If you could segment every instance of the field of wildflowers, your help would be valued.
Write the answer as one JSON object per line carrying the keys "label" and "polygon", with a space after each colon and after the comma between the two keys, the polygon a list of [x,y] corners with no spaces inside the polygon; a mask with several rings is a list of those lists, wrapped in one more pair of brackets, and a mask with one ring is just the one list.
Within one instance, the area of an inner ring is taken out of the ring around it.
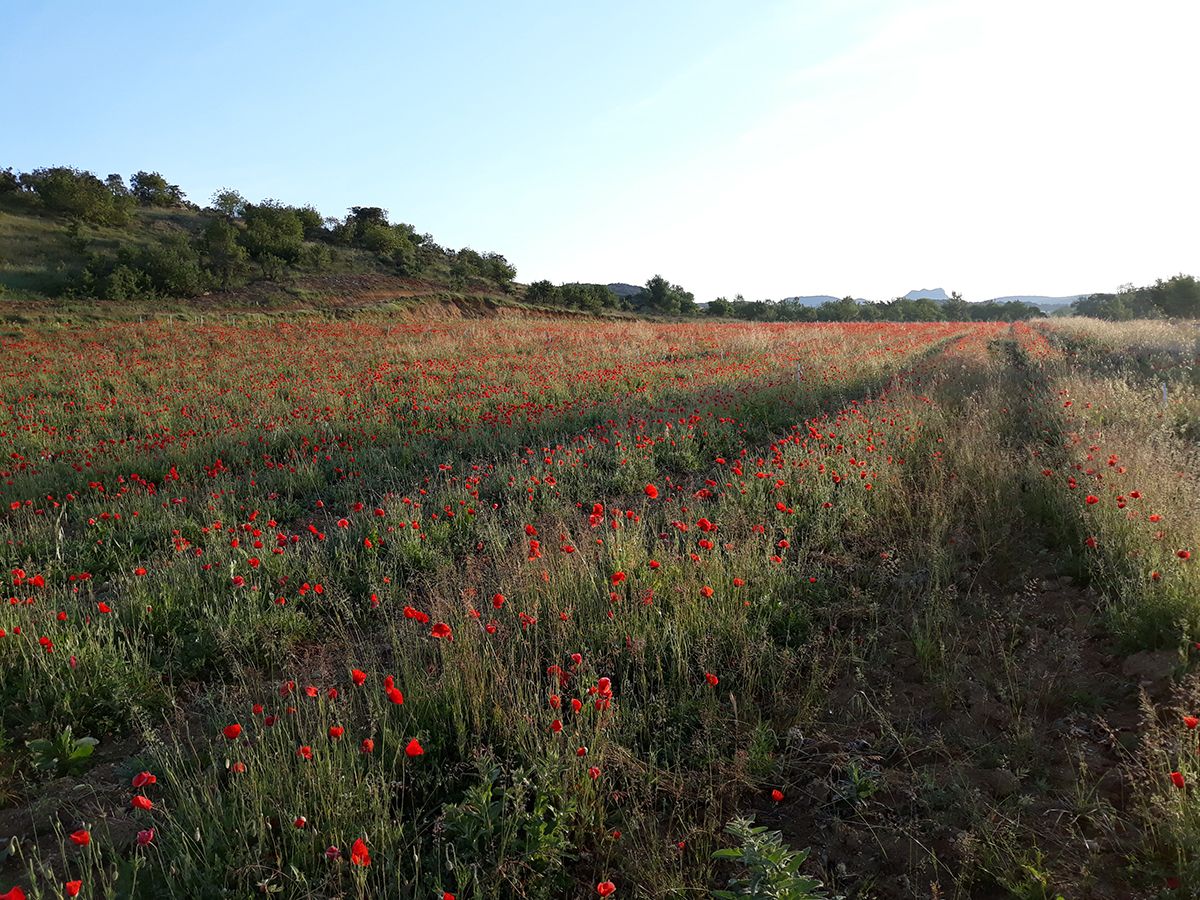
{"label": "field of wildflowers", "polygon": [[4,602],[0,609],[0,897],[621,897],[996,896],[1148,896],[1200,890],[1200,808],[1191,802],[1200,689],[1190,670],[1200,646],[1200,360],[1193,326],[1065,322],[776,325],[484,319],[413,325],[363,313],[347,318],[26,326],[0,342]]}

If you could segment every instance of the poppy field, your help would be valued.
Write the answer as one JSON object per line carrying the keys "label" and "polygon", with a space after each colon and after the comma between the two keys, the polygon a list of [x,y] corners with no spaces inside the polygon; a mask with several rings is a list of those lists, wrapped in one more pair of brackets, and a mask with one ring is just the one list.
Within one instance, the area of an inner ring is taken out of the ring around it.
{"label": "poppy field", "polygon": [[1145,897],[1200,895],[1197,647],[1200,642],[1200,335],[1190,323],[660,323],[523,317],[419,322],[363,312],[342,318],[256,316],[21,326],[0,338],[0,536],[5,555],[0,613],[0,898],[498,898],[831,897]]}

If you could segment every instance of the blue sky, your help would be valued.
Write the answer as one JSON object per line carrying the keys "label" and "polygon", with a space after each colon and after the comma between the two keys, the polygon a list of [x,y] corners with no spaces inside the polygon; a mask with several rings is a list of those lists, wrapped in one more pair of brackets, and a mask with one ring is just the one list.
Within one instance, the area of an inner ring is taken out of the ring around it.
{"label": "blue sky", "polygon": [[223,185],[340,215],[351,205],[380,205],[449,246],[503,251],[527,280],[643,281],[658,271],[704,298],[741,292],[751,299],[823,292],[885,298],[919,287],[958,289],[972,300],[1013,293],[1067,294],[1200,270],[1194,57],[1190,38],[1200,29],[1200,4],[1151,0],[1140,4],[1038,0],[997,4],[959,0],[770,2],[444,3],[356,2],[337,8],[317,2],[97,3],[7,1],[0,11],[0,77],[20,104],[0,138],[0,166],[76,165],[99,173],[159,170],[201,204]]}

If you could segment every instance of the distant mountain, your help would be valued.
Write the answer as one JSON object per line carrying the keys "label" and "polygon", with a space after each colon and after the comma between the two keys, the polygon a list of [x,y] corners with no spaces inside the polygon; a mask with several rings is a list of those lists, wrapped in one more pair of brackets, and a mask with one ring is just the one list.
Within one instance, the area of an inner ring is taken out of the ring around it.
{"label": "distant mountain", "polygon": [[941,287],[933,289],[926,289],[912,290],[903,296],[903,299],[912,300],[928,299],[937,302],[944,302],[951,299]]}
{"label": "distant mountain", "polygon": [[841,298],[828,295],[811,295],[807,296],[796,296],[784,298],[780,303],[787,304],[793,304],[808,307],[818,307],[827,302],[835,302]]}
{"label": "distant mountain", "polygon": [[635,296],[643,291],[644,287],[623,283],[608,283],[607,288],[618,296],[624,298]]}

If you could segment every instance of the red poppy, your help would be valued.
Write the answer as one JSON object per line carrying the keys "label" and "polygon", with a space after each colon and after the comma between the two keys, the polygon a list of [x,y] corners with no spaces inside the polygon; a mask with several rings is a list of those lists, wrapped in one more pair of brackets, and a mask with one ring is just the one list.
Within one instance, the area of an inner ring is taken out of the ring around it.
{"label": "red poppy", "polygon": [[431,632],[431,636],[438,639],[450,637],[452,633],[449,625],[445,623],[440,622],[433,625]]}
{"label": "red poppy", "polygon": [[369,754],[373,752],[374,748],[374,741],[368,737],[361,742],[360,747],[361,752],[365,754]]}
{"label": "red poppy", "polygon": [[310,761],[313,757],[313,752],[311,747],[307,745],[301,745],[297,751],[297,756]]}
{"label": "red poppy", "polygon": [[598,895],[602,897],[607,897],[613,894],[616,890],[615,884],[611,881],[605,881],[597,884],[596,889]]}
{"label": "red poppy", "polygon": [[1191,559],[1191,552],[1188,550],[1179,550],[1176,554],[1178,558],[1185,561]]}
{"label": "red poppy", "polygon": [[504,605],[506,598],[502,593],[494,593],[492,600],[492,604],[495,609],[500,609]]}
{"label": "red poppy", "polygon": [[645,495],[651,499],[656,499],[659,494],[658,488],[653,484],[647,484],[644,489]]}
{"label": "red poppy", "polygon": [[132,778],[131,782],[133,787],[137,788],[141,788],[145,786],[155,784],[157,780],[156,776],[147,771],[143,771]]}
{"label": "red poppy", "polygon": [[773,789],[771,793],[771,797],[776,803],[781,802],[784,798],[784,794],[778,789]]}
{"label": "red poppy", "polygon": [[719,681],[718,677],[714,674],[706,672],[705,674],[705,678],[709,685],[714,687],[718,685]]}
{"label": "red poppy", "polygon": [[340,726],[329,726],[328,733],[329,737],[335,740],[340,739],[344,733],[344,728]]}
{"label": "red poppy", "polygon": [[229,740],[235,740],[241,734],[242,728],[237,722],[224,727],[223,732],[224,736]]}
{"label": "red poppy", "polygon": [[367,674],[359,669],[353,669],[351,673],[353,683],[358,686],[362,686],[365,682],[367,678]]}
{"label": "red poppy", "polygon": [[15,886],[9,891],[0,895],[0,900],[26,900],[26,895],[22,888],[18,886]]}
{"label": "red poppy", "polygon": [[86,830],[81,829],[70,834],[69,837],[72,842],[79,846],[87,846],[91,841],[91,834]]}
{"label": "red poppy", "polygon": [[1174,771],[1170,773],[1171,781],[1175,787],[1181,789],[1185,787],[1185,779],[1182,773],[1178,771]]}
{"label": "red poppy", "polygon": [[293,823],[295,828],[299,829],[303,829],[307,824],[307,818],[303,816],[299,816],[295,818]]}
{"label": "red poppy", "polygon": [[153,802],[148,798],[143,795],[135,795],[131,800],[131,805],[135,808],[147,811],[153,808]]}
{"label": "red poppy", "polygon": [[137,833],[136,839],[138,846],[147,846],[152,842],[155,836],[155,832],[154,829],[149,829],[145,830],[142,830]]}
{"label": "red poppy", "polygon": [[411,758],[420,756],[424,754],[424,750],[419,741],[415,738],[410,740],[406,746],[405,751],[406,755]]}
{"label": "red poppy", "polygon": [[1200,718],[1194,716],[1186,715],[1183,718],[1183,722],[1188,729],[1195,729],[1200,723]]}
{"label": "red poppy", "polygon": [[396,705],[402,705],[404,702],[404,694],[397,688],[393,687],[389,687],[386,691],[389,701]]}
{"label": "red poppy", "polygon": [[369,866],[371,862],[368,846],[362,839],[356,839],[352,846],[350,859],[352,864],[362,866]]}
{"label": "red poppy", "polygon": [[64,882],[64,890],[67,897],[75,897],[79,895],[82,885],[82,880],[76,880],[72,881]]}

